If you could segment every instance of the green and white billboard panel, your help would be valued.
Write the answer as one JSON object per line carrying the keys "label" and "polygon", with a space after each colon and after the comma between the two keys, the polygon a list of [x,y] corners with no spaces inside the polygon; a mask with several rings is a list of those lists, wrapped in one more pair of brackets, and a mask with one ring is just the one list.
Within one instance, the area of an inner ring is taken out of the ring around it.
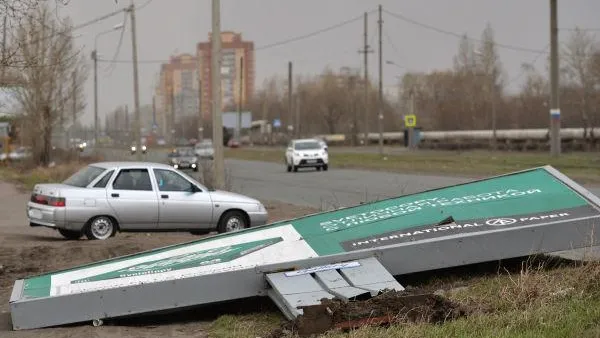
{"label": "green and white billboard panel", "polygon": [[599,208],[543,167],[531,170],[450,187],[400,197],[344,209],[307,216],[289,221],[276,223],[235,233],[216,236],[196,241],[96,263],[89,265],[25,279],[20,299],[66,295],[220,273],[325,256],[398,245],[416,245],[421,241],[442,240],[446,238],[510,230],[561,221],[568,227],[570,221],[600,217]]}

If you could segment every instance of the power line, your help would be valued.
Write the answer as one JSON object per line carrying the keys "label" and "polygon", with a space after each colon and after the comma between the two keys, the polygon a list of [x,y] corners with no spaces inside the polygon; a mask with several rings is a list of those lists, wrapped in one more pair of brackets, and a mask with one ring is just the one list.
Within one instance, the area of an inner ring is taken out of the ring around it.
{"label": "power line", "polygon": [[[537,61],[542,55],[547,54],[547,50],[550,46],[549,42],[544,49],[538,54],[537,54],[533,60],[528,63],[529,64],[534,65]],[[519,80],[527,71],[527,69],[522,69],[520,73],[516,76],[508,81],[506,84],[507,86]]]}
{"label": "power line", "polygon": [[[363,19],[363,15],[340,22],[340,23],[320,29],[312,32],[280,41],[260,46],[255,48],[254,51],[260,51],[295,42],[305,39],[330,31],[344,26],[357,21]],[[138,63],[167,63],[171,60],[159,59],[155,59],[153,60],[138,60]],[[114,60],[112,61],[104,59],[98,59],[98,62],[130,63],[133,61],[131,60]],[[373,10],[368,13],[376,12],[376,10]]]}
{"label": "power line", "polygon": [[398,57],[398,58],[402,58],[401,54],[399,50],[393,42],[393,41],[386,30],[384,33],[385,36],[387,40],[390,44]]}
{"label": "power line", "polygon": [[[419,26],[443,34],[453,36],[459,38],[465,37],[465,35],[457,33],[436,27],[409,18],[399,14],[384,10],[385,13],[393,17],[402,21],[410,23],[414,25]],[[532,53],[539,53],[544,51],[537,50],[524,47],[507,44],[499,43],[493,43],[498,47],[518,51]],[[473,38],[467,36],[466,38],[472,41],[483,42],[481,39]]]}
{"label": "power line", "polygon": [[[331,26],[303,35],[273,43],[257,47],[255,50],[256,51],[267,49],[295,42],[327,32],[344,26],[346,25],[363,19],[363,15],[355,17]],[[373,10],[367,13],[372,13],[376,11]]]}
{"label": "power line", "polygon": [[[117,46],[116,50],[113,56],[112,61],[116,60],[120,51],[122,44],[127,23],[128,17],[127,13],[124,13],[123,27],[121,28],[121,32]],[[115,68],[115,63],[110,63],[108,67],[107,68],[108,74],[105,76],[109,76]],[[150,0],[145,4],[147,4],[151,2],[151,0]]]}
{"label": "power line", "polygon": [[582,28],[577,27],[573,28],[559,28],[559,30],[564,31],[579,31],[600,31],[600,28]]}

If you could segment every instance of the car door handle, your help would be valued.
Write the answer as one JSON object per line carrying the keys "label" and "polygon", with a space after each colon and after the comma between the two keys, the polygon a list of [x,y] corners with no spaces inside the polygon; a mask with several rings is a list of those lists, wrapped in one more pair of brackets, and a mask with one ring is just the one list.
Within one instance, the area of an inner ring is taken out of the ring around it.
{"label": "car door handle", "polygon": [[118,197],[121,196],[117,193],[113,193],[112,192],[111,197]]}
{"label": "car door handle", "polygon": [[169,198],[169,195],[164,194],[160,196],[162,197],[160,198],[167,199]]}

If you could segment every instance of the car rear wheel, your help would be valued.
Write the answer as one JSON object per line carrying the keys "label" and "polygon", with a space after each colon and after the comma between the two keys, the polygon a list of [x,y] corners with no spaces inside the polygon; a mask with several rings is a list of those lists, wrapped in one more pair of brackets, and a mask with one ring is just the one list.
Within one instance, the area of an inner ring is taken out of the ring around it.
{"label": "car rear wheel", "polygon": [[328,164],[324,164],[326,165],[323,165],[323,170],[326,171],[328,170]]}
{"label": "car rear wheel", "polygon": [[86,229],[85,233],[87,238],[91,240],[103,240],[107,239],[115,234],[116,230],[116,225],[112,219],[106,216],[99,216],[92,219],[89,223]]}
{"label": "car rear wheel", "polygon": [[72,240],[78,240],[82,235],[83,234],[79,231],[75,231],[64,229],[58,229],[58,231],[61,235],[67,239]]}
{"label": "car rear wheel", "polygon": [[232,210],[234,211],[229,211],[224,214],[221,218],[217,227],[217,231],[220,233],[225,233],[237,231],[247,228],[249,226],[246,215],[240,211]]}

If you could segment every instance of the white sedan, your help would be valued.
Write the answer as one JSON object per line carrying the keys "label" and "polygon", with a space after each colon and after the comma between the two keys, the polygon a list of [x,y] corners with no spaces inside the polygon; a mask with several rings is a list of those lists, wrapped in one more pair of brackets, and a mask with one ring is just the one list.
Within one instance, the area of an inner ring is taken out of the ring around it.
{"label": "white sedan", "polygon": [[285,158],[288,173],[291,171],[297,172],[300,167],[313,167],[319,170],[327,171],[329,166],[329,160],[327,151],[318,140],[312,139],[297,139],[290,142],[286,151]]}
{"label": "white sedan", "polygon": [[90,239],[105,240],[119,232],[132,231],[189,231],[195,234],[204,234],[215,230],[221,233],[236,231],[255,226],[266,224],[269,215],[262,203],[255,199],[231,192],[209,189],[184,173],[164,164],[140,162],[100,162],[85,167],[61,183],[35,185],[31,198],[27,203],[26,210],[30,225],[55,229],[67,239],[78,239],[84,234]]}

